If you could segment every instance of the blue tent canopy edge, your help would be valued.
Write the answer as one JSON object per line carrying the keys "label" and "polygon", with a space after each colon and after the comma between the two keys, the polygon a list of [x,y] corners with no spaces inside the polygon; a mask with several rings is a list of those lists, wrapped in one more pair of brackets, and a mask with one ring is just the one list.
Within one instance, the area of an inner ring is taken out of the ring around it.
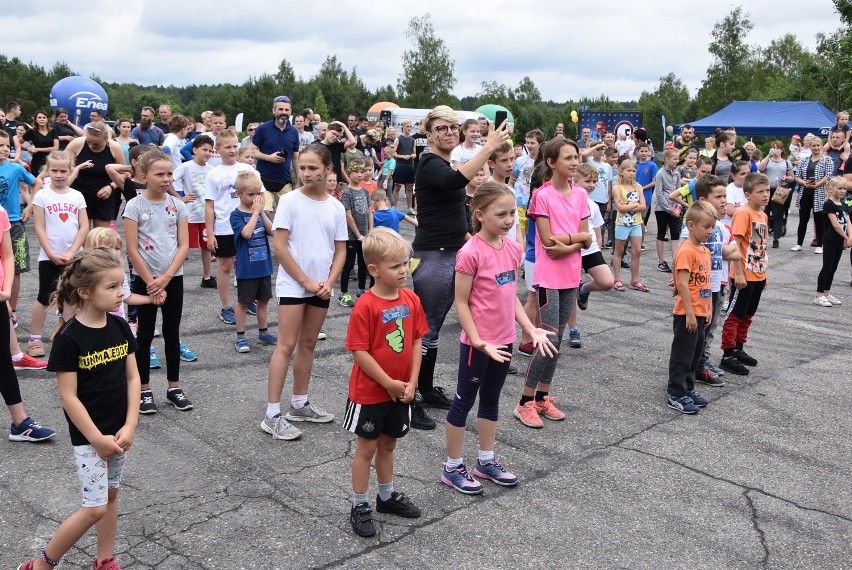
{"label": "blue tent canopy edge", "polygon": [[[716,128],[732,126],[736,128],[737,134],[742,136],[791,137],[794,133],[803,136],[809,132],[824,138],[836,123],[835,113],[818,101],[792,101],[782,102],[760,101],[735,101],[722,109],[708,116],[690,123],[695,129],[696,134],[712,134]],[[678,124],[678,131],[682,124]]]}

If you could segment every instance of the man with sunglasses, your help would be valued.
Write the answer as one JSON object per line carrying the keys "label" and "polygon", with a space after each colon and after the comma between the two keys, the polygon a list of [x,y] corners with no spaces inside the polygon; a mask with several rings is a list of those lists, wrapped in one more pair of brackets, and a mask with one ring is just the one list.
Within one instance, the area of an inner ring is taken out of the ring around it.
{"label": "man with sunglasses", "polygon": [[263,185],[266,190],[272,193],[273,199],[273,206],[277,207],[280,196],[292,190],[291,164],[294,172],[298,173],[298,159],[300,147],[299,133],[295,127],[291,125],[289,121],[291,113],[291,100],[286,95],[274,98],[272,109],[274,118],[256,127],[255,131],[252,137],[252,145],[257,163],[257,169],[260,174]]}

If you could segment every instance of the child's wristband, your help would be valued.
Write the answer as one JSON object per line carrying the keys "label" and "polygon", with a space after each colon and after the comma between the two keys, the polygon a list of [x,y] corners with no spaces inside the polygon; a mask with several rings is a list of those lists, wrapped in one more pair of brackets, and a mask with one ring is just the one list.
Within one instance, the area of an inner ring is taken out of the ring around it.
{"label": "child's wristband", "polygon": [[568,234],[569,240],[569,245],[572,245],[573,243],[573,239],[571,234]]}

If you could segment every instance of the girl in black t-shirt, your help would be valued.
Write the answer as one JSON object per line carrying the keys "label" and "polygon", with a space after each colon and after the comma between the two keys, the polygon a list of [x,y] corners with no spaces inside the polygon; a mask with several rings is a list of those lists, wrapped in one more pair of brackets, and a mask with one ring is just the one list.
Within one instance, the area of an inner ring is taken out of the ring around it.
{"label": "girl in black t-shirt", "polygon": [[829,307],[841,304],[841,301],[831,294],[831,287],[834,276],[844,249],[852,246],[852,227],[849,223],[849,217],[843,200],[846,194],[847,182],[843,177],[836,176],[829,179],[826,188],[828,198],[824,204],[823,210],[825,217],[825,229],[823,237],[823,263],[822,268],[818,276],[816,297],[813,302],[818,306]]}
{"label": "girl in black t-shirt", "polygon": [[127,452],[133,443],[139,411],[135,403],[140,391],[140,381],[135,359],[136,342],[126,321],[109,313],[120,309],[124,296],[124,271],[118,258],[106,248],[95,248],[75,255],[60,276],[55,297],[59,311],[66,305],[79,307],[78,313],[56,334],[47,369],[56,373],[60,397],[68,423],[82,494],[82,507],[62,523],[37,558],[20,565],[23,570],[43,569],[58,565],[64,555],[93,526],[98,524],[98,554],[93,564],[93,569],[118,568],[113,551],[118,511],[117,497]]}

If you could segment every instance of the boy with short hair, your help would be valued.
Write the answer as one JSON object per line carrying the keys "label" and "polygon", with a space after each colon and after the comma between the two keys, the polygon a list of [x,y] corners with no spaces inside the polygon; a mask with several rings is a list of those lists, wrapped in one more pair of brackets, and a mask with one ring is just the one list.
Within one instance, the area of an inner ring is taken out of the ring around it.
{"label": "boy with short hair", "polygon": [[[8,302],[11,310],[11,321],[16,329],[18,324],[15,312],[20,290],[20,274],[30,271],[29,249],[25,223],[31,218],[33,213],[32,196],[41,189],[43,184],[42,180],[33,176],[21,164],[9,161],[11,140],[9,134],[4,130],[0,129],[0,188],[5,187],[5,191],[0,192],[0,206],[6,209],[11,226],[10,234],[14,256],[14,263],[15,273],[13,283]],[[21,362],[22,354],[12,355],[16,364]],[[22,213],[21,204],[22,198],[27,205]],[[27,185],[28,189],[21,193],[21,184]]]}
{"label": "boy with short hair", "polygon": [[214,140],[204,133],[191,140],[193,160],[181,164],[174,170],[174,180],[180,181],[184,194],[182,200],[186,204],[188,213],[189,245],[190,249],[200,249],[203,272],[203,277],[200,284],[202,288],[216,288],[216,279],[212,274],[211,254],[207,246],[207,237],[205,225],[205,200],[206,178],[212,168],[208,163],[213,151]]}
{"label": "boy with short hair", "polygon": [[[610,214],[607,226],[608,228],[608,238],[603,246],[609,248],[614,246],[613,238],[615,230],[615,221],[616,217],[613,213],[614,203],[614,197],[612,193],[613,182],[615,181],[618,168],[619,155],[617,149],[613,148],[606,148],[604,151],[604,161],[610,166],[612,174],[610,182],[610,188],[609,203],[608,207]],[[622,262],[627,262],[623,258]]]}
{"label": "boy with short hair", "polygon": [[[691,203],[705,201],[715,208],[718,217],[711,236],[704,244],[711,254],[711,276],[710,280],[711,300],[711,321],[705,332],[703,352],[695,376],[696,381],[715,387],[725,386],[725,382],[719,378],[725,373],[711,362],[709,349],[714,337],[714,332],[717,327],[723,287],[728,282],[728,266],[733,266],[736,277],[740,271],[739,261],[741,257],[737,246],[731,235],[730,228],[721,221],[726,216],[726,185],[720,178],[706,173],[678,191],[673,192],[673,195],[685,189],[689,193],[691,187],[694,188],[695,199]],[[682,242],[688,238],[688,229],[684,223],[680,238]],[[699,166],[699,172],[710,169],[709,159],[700,157],[708,162]]]}
{"label": "boy with short hair", "polygon": [[410,404],[414,398],[422,356],[422,337],[428,330],[425,314],[418,297],[410,290],[405,288],[410,252],[410,245],[397,234],[386,228],[375,228],[363,242],[364,257],[375,283],[354,307],[349,323],[345,348],[353,352],[354,362],[350,379],[344,429],[358,436],[351,469],[352,474],[353,504],[350,514],[350,523],[355,533],[364,537],[376,535],[367,495],[371,464],[375,456],[378,491],[376,511],[416,519],[421,511],[403,494],[393,489],[393,453],[398,438],[406,436],[410,428]]}
{"label": "boy with short hair", "polygon": [[845,142],[849,142],[851,132],[849,124],[849,115],[848,111],[841,111],[836,114],[836,124],[835,128],[841,130],[844,134],[844,138]]}
{"label": "boy with short hair", "polygon": [[655,178],[654,197],[654,208],[657,225],[656,251],[658,258],[658,271],[671,274],[672,270],[664,259],[664,245],[667,228],[669,232],[670,241],[669,245],[671,250],[673,261],[677,251],[678,238],[680,234],[680,213],[672,210],[680,208],[673,204],[669,196],[680,184],[680,174],[678,167],[679,153],[674,148],[664,151],[664,167],[658,171]]}
{"label": "boy with short hair", "polygon": [[220,132],[215,142],[222,164],[213,168],[208,172],[205,183],[205,225],[207,237],[207,246],[211,253],[217,255],[217,269],[216,284],[221,303],[219,317],[225,324],[236,325],[236,317],[234,309],[231,304],[230,281],[231,274],[234,269],[234,259],[236,254],[233,229],[230,223],[230,215],[239,204],[239,198],[235,186],[237,174],[244,171],[252,173],[260,179],[259,174],[251,166],[238,161],[239,142],[236,133],[229,129]]}
{"label": "boy with short hair", "polygon": [[230,222],[234,235],[238,303],[235,312],[237,335],[234,345],[237,352],[244,353],[250,352],[249,344],[245,336],[246,313],[250,305],[255,304],[259,331],[258,336],[258,345],[275,345],[278,339],[277,335],[268,331],[268,302],[272,297],[271,277],[273,269],[271,252],[267,235],[272,235],[272,223],[263,208],[264,204],[263,187],[259,177],[247,170],[236,174],[236,192],[239,197],[239,205],[230,213]]}
{"label": "boy with short hair", "polygon": [[637,145],[635,149],[635,153],[637,158],[636,167],[637,171],[636,176],[636,180],[642,187],[646,205],[646,211],[642,213],[643,222],[642,229],[642,245],[644,248],[644,243],[646,228],[651,211],[653,190],[658,169],[656,164],[651,160],[650,144],[644,142]]}
{"label": "boy with short hair", "polygon": [[723,369],[738,375],[747,375],[749,370],[746,366],[757,367],[757,360],[745,352],[744,347],[753,317],[758,307],[762,293],[766,285],[768,266],[767,248],[768,238],[768,218],[763,210],[769,202],[770,184],[768,177],[761,173],[750,173],[745,178],[743,189],[748,202],[736,211],[732,220],[731,231],[738,245],[741,257],[739,263],[742,274],[735,277],[736,289],[732,289],[731,299],[722,331],[722,347],[724,355],[720,365]]}
{"label": "boy with short hair", "polygon": [[[488,168],[492,171],[492,176],[488,179],[504,185],[508,190],[513,192],[512,188],[506,184],[507,179],[512,175],[515,159],[513,149],[511,143],[505,142],[492,153],[487,162]],[[507,236],[520,244],[525,244],[525,238],[520,232],[519,215],[516,210],[515,221]]]}
{"label": "boy with short hair", "polygon": [[527,226],[527,211],[530,199],[530,181],[536,159],[544,142],[544,133],[537,128],[526,133],[525,140],[527,153],[516,158],[509,183],[514,189],[519,222],[522,234],[526,236]]}
{"label": "boy with short hair", "polygon": [[400,232],[400,221],[404,220],[417,228],[418,223],[415,217],[410,216],[399,210],[390,208],[389,202],[386,191],[382,189],[377,189],[372,194],[373,217],[374,227],[386,227],[398,233]]}
{"label": "boy with short hair", "polygon": [[718,220],[716,209],[706,202],[696,202],[689,208],[685,217],[689,236],[679,249],[674,262],[676,297],[673,313],[673,328],[674,332],[669,362],[669,376],[667,392],[667,406],[684,414],[695,414],[709,402],[694,390],[696,370],[704,347],[704,334],[712,319],[710,282],[711,254],[702,243],[709,239]]}

